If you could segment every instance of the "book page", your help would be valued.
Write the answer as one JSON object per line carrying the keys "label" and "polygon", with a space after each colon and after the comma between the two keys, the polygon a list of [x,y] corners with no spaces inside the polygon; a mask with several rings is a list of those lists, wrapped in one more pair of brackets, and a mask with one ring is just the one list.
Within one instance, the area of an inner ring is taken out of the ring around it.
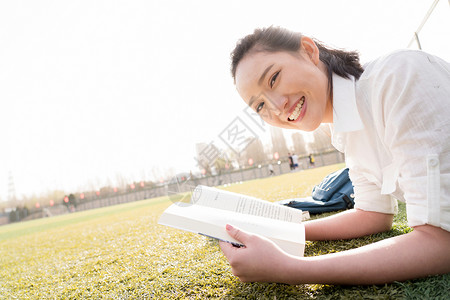
{"label": "book page", "polygon": [[200,185],[195,188],[192,196],[191,203],[204,206],[246,214],[290,222],[299,223],[302,221],[302,211],[300,210],[272,203],[267,201],[244,195],[209,187]]}
{"label": "book page", "polygon": [[158,223],[164,225],[204,235],[233,243],[241,243],[230,237],[225,229],[226,224],[230,224],[248,232],[261,235],[273,241],[283,250],[291,255],[302,256],[304,251],[305,238],[304,227],[303,223],[294,223],[277,220],[269,220],[263,217],[250,215],[243,217],[242,214],[199,205],[191,205],[184,203],[174,203],[161,216]]}

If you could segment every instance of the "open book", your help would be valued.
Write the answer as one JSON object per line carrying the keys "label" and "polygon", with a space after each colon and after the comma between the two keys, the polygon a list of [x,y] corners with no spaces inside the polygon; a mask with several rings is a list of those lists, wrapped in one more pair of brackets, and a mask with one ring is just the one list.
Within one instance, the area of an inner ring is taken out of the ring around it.
{"label": "open book", "polygon": [[287,253],[297,256],[303,256],[305,243],[305,235],[303,221],[307,216],[299,210],[251,197],[214,188],[199,185],[193,191],[190,203],[176,202],[166,209],[161,216],[158,223],[164,225],[204,235],[231,243],[238,246],[243,246],[240,242],[230,237],[225,230],[226,223],[246,231],[263,236],[271,240]]}

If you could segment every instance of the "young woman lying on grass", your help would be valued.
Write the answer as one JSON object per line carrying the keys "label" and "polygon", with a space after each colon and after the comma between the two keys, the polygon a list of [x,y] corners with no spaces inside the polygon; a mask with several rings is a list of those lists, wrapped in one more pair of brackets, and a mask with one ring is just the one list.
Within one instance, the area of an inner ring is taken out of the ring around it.
{"label": "young woman lying on grass", "polygon": [[267,123],[279,127],[313,132],[321,123],[329,123],[332,130],[332,143],[339,151],[344,152],[355,192],[355,209],[317,220],[305,222],[306,240],[350,239],[390,230],[397,207],[396,199],[406,202],[408,222],[414,231],[356,249],[314,257],[294,257],[283,252],[269,240],[250,234],[228,225],[226,229],[231,236],[245,244],[244,248],[237,248],[228,243],[221,242],[220,247],[231,265],[233,273],[245,282],[276,282],[293,284],[310,283],[343,284],[379,284],[450,272],[450,64],[439,58],[421,51],[403,50],[384,56],[362,67],[357,53],[328,48],[311,38],[281,28],[269,27],[255,32],[240,40],[232,53],[232,73],[238,93]]}

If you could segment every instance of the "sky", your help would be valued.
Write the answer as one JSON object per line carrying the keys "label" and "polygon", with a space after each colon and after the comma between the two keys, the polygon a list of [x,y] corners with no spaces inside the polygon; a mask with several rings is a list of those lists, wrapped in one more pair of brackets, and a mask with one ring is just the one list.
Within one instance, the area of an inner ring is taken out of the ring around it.
{"label": "sky", "polygon": [[[0,9],[0,199],[7,200],[9,179],[12,174],[17,197],[39,195],[56,189],[71,192],[117,184],[120,178],[128,180],[155,180],[171,172],[196,170],[195,143],[220,143],[220,134],[239,116],[243,114],[245,106],[236,91],[229,72],[229,55],[238,39],[250,33],[256,28],[277,25],[312,36],[333,46],[359,51],[363,62],[407,46],[434,0],[388,0],[366,1],[357,0],[277,1],[209,1],[205,0],[183,1],[168,0],[162,1],[98,1],[86,0],[74,1],[25,0],[21,1],[1,1]],[[440,0],[419,35],[422,49],[450,61],[450,9],[448,1]]]}

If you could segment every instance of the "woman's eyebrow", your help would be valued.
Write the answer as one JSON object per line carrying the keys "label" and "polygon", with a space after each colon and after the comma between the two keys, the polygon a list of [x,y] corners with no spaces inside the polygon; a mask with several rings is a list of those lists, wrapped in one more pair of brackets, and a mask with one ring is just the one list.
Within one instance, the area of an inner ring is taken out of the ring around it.
{"label": "woman's eyebrow", "polygon": [[253,95],[249,101],[248,105],[250,108],[253,104],[256,99],[257,101],[257,97],[254,96]]}
{"label": "woman's eyebrow", "polygon": [[262,85],[261,84],[263,80],[266,75],[274,65],[273,63],[272,65],[271,65],[265,69],[260,78],[258,81],[258,85]]}

